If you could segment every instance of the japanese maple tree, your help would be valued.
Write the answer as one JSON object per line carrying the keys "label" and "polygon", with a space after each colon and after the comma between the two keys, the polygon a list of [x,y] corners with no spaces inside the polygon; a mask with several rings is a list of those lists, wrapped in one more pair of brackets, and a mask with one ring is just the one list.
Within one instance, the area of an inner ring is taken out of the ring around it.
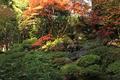
{"label": "japanese maple tree", "polygon": [[[91,17],[91,21],[93,29],[95,29],[96,32],[98,37],[104,38],[112,36],[112,38],[119,38],[120,34],[119,31],[120,33],[120,27],[119,29],[120,25],[119,27],[120,23],[120,18],[119,20],[120,14],[120,10],[117,4],[115,3],[117,0],[116,1],[104,0],[95,0],[93,4],[94,4],[93,7],[93,11]],[[97,26],[98,25],[100,26]]]}
{"label": "japanese maple tree", "polygon": [[58,10],[63,10],[63,11],[67,10],[71,12],[78,13],[81,15],[85,15],[83,14],[87,13],[88,9],[89,9],[88,5],[81,3],[77,1],[78,2],[73,2],[70,0],[29,0],[29,5],[28,9],[24,11],[24,15],[28,16],[33,15],[43,15],[41,16],[45,15],[44,16],[51,14],[49,15],[53,15],[56,9],[57,10],[60,9]]}

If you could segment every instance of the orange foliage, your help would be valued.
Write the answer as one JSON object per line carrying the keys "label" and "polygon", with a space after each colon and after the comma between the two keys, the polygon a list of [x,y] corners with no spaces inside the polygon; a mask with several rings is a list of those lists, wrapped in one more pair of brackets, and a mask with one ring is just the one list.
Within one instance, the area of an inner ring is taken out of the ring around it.
{"label": "orange foliage", "polygon": [[50,33],[48,34],[44,36],[43,36],[37,40],[33,45],[32,43],[32,48],[40,46],[44,45],[43,44],[43,42],[47,41],[52,40],[52,35]]}
{"label": "orange foliage", "polygon": [[29,0],[29,4],[30,8],[33,8],[39,5],[39,0]]}
{"label": "orange foliage", "polygon": [[57,8],[61,10],[67,10],[71,12],[72,10],[74,13],[78,13],[82,15],[86,13],[85,12],[88,10],[88,6],[87,8],[84,4],[83,6],[80,2],[73,2],[70,0],[29,0],[29,8],[28,9],[24,11],[24,15],[26,16],[35,15],[40,15],[47,14],[43,11],[41,10],[45,10],[49,11],[48,8],[50,6],[54,6],[52,7]]}

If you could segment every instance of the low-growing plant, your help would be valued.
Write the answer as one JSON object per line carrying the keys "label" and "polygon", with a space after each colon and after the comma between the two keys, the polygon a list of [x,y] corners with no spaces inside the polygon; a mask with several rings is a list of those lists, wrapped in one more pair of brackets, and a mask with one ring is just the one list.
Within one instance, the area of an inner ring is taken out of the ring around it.
{"label": "low-growing plant", "polygon": [[103,74],[102,69],[100,65],[94,64],[95,65],[91,65],[85,68],[84,71],[84,76],[85,80],[92,80],[90,79],[95,80],[97,79],[98,80],[103,80],[104,79],[103,75],[104,77],[104,72]]}
{"label": "low-growing plant", "polygon": [[62,67],[63,65],[72,63],[72,60],[68,58],[64,57],[60,57],[62,58],[55,58],[53,61],[54,65],[57,66],[58,66],[58,68]]}
{"label": "low-growing plant", "polygon": [[106,72],[114,75],[115,74],[119,74],[120,72],[120,61],[116,61],[108,65],[108,67],[106,71],[108,71]]}
{"label": "low-growing plant", "polygon": [[116,61],[108,65],[107,69],[106,67],[106,72],[108,76],[107,79],[110,80],[110,79],[113,80],[119,80],[120,78],[120,61]]}
{"label": "low-growing plant", "polygon": [[90,65],[97,64],[99,63],[101,58],[100,57],[100,56],[89,54],[91,55],[86,55],[82,56],[78,59],[76,63],[77,63],[78,66],[81,66],[86,67]]}
{"label": "low-growing plant", "polygon": [[83,68],[78,66],[75,64],[68,64],[66,65],[61,68],[61,72],[64,76],[64,80],[81,80],[82,78]]}
{"label": "low-growing plant", "polygon": [[9,54],[4,55],[0,55],[0,79],[9,80],[63,80],[61,73],[60,73],[58,68],[59,64],[56,66],[54,66],[53,60],[54,62],[55,58],[60,58],[64,57],[64,58],[66,57],[67,59],[67,54],[66,54],[62,52],[48,52],[32,51],[28,51],[24,52],[12,52],[10,55],[9,52],[5,52]]}

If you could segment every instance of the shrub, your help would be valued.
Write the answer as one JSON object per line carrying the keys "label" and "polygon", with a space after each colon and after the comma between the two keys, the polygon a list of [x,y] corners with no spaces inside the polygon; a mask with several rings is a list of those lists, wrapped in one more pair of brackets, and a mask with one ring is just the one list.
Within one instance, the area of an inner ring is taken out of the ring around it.
{"label": "shrub", "polygon": [[54,65],[57,66],[58,66],[58,68],[66,64],[68,64],[72,62],[71,59],[64,57],[60,57],[62,58],[55,58],[53,61]]}
{"label": "shrub", "polygon": [[103,80],[104,76],[103,78],[104,74],[102,71],[102,69],[100,65],[95,65],[97,64],[89,66],[85,69],[85,78],[89,79],[88,80],[92,79],[93,80],[97,80],[95,79],[101,80],[102,79]]}
{"label": "shrub", "polygon": [[106,53],[108,53],[109,47],[105,46],[100,46],[93,49],[90,49],[88,52],[88,54],[93,54],[97,55],[102,56]]}
{"label": "shrub", "polygon": [[57,69],[58,68],[53,67],[53,64],[51,63],[52,57],[54,54],[53,52],[53,55],[48,53],[38,53],[40,52],[33,53],[32,51],[32,53],[25,56],[23,60],[25,67],[25,71],[27,74],[27,78],[28,78],[32,80],[61,80],[61,77]]}
{"label": "shrub", "polygon": [[103,74],[102,69],[100,65],[94,64],[95,65],[91,65],[85,68],[84,69],[83,79],[84,78],[83,80],[104,80],[104,72]]}
{"label": "shrub", "polygon": [[99,47],[92,49],[89,50],[87,54],[91,54],[100,56],[102,58],[101,61],[103,67],[105,67],[113,62],[117,60],[119,60],[120,56],[119,52],[120,54],[120,49],[115,47],[109,46],[110,47],[106,46],[99,46]]}
{"label": "shrub", "polygon": [[24,40],[21,45],[22,45],[22,46],[24,50],[29,50],[33,49],[32,44],[36,42],[37,40],[37,38],[33,38],[25,40]]}
{"label": "shrub", "polygon": [[65,80],[77,80],[83,77],[80,75],[83,73],[83,69],[80,67],[74,64],[68,64],[64,66],[61,68],[61,71],[64,76]]}
{"label": "shrub", "polygon": [[33,38],[25,40],[21,43],[24,44],[32,44],[36,42],[37,40],[37,38]]}
{"label": "shrub", "polygon": [[6,53],[12,53],[19,52],[23,52],[24,50],[23,45],[21,44],[16,44],[18,43],[14,44],[10,47],[10,50]]}
{"label": "shrub", "polygon": [[120,54],[120,49],[118,48],[113,47],[109,47],[106,52],[100,54],[103,56],[101,56],[102,58],[101,62],[102,62],[103,67],[107,67],[107,66],[115,61],[120,60],[120,56],[119,52]]}
{"label": "shrub", "polygon": [[13,53],[16,52],[23,52],[27,49],[28,51],[28,49],[32,49],[31,45],[37,40],[36,38],[32,38],[30,39],[25,40],[20,44],[21,43],[16,43],[11,46],[9,51],[8,52],[8,53],[12,53],[13,51]]}
{"label": "shrub", "polygon": [[85,42],[82,46],[86,49],[90,49],[88,50],[93,49],[99,46],[103,46],[103,45],[100,40],[95,39],[93,40],[89,40],[85,41]]}
{"label": "shrub", "polygon": [[106,70],[107,75],[108,75],[107,79],[110,80],[120,80],[120,61],[116,61],[108,65],[108,68]]}
{"label": "shrub", "polygon": [[60,75],[59,70],[56,65],[55,67],[53,63],[52,63],[55,58],[67,57],[67,55],[65,53],[61,52],[48,52],[32,51],[26,52],[28,51],[24,52],[12,52],[10,55],[9,52],[7,52],[8,54],[5,55],[1,54],[0,57],[0,79],[9,80],[63,80],[61,74]]}
{"label": "shrub", "polygon": [[93,74],[94,77],[96,73],[96,75],[99,74],[100,74],[101,70],[102,70],[100,66],[101,65],[94,64],[96,65],[91,65],[87,67],[86,66],[85,73],[88,74]]}
{"label": "shrub", "polygon": [[99,62],[101,58],[99,56],[90,54],[90,55],[81,56],[77,61],[78,62],[76,62],[78,66],[81,66],[86,67],[90,65],[99,63]]}
{"label": "shrub", "polygon": [[107,72],[107,73],[116,74],[120,73],[120,61],[116,61],[108,65]]}

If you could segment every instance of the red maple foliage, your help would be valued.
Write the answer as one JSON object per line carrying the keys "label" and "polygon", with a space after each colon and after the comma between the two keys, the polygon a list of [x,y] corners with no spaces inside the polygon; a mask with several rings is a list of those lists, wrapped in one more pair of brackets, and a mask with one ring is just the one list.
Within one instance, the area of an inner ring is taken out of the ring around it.
{"label": "red maple foliage", "polygon": [[114,29],[111,25],[108,25],[104,26],[100,29],[97,31],[99,37],[103,39],[109,36],[114,33]]}
{"label": "red maple foliage", "polygon": [[[75,13],[78,13],[82,15],[86,13],[86,11],[90,8],[85,6],[87,5],[85,5],[79,2],[73,2],[70,0],[29,0],[29,5],[28,9],[24,11],[24,15],[26,16],[35,15],[40,15],[45,16],[49,14],[44,12],[46,11],[50,13],[54,13],[54,9],[56,8],[60,10],[67,10],[71,12],[71,11]],[[49,9],[51,5],[52,7],[53,5],[52,9]]]}
{"label": "red maple foliage", "polygon": [[[109,37],[115,35],[113,34],[118,35],[119,35],[119,33],[120,27],[119,29],[120,23],[120,18],[119,20],[120,12],[120,8],[116,5],[118,4],[114,4],[114,0],[94,0],[93,3],[93,11],[91,15],[91,22],[90,20],[92,28],[96,31],[97,35],[101,37],[102,38],[108,37],[109,35]],[[115,37],[118,38],[118,37],[119,36]]]}
{"label": "red maple foliage", "polygon": [[50,33],[41,37],[33,44],[32,43],[32,48],[39,47],[37,46],[42,46],[43,44],[43,42],[47,41],[52,40],[52,35]]}

